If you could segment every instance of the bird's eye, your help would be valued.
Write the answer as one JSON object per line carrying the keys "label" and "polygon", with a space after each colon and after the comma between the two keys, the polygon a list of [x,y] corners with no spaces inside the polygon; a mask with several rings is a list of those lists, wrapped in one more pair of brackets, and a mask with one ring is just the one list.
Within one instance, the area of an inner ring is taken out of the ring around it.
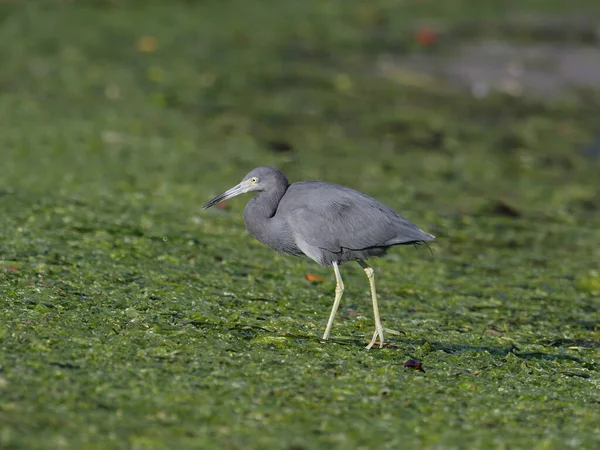
{"label": "bird's eye", "polygon": [[256,184],[258,182],[258,178],[256,177],[252,177],[250,180],[251,183]]}

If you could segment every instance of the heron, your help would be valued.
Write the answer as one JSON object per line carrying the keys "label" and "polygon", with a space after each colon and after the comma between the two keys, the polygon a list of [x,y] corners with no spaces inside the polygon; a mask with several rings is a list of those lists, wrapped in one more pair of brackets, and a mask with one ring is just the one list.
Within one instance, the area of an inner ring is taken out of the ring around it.
{"label": "heron", "polygon": [[202,209],[206,209],[216,204],[244,193],[258,192],[246,205],[243,216],[247,231],[260,242],[282,253],[309,258],[322,266],[332,266],[336,281],[334,303],[322,338],[325,342],[329,337],[344,290],[344,285],[339,269],[339,265],[355,260],[364,271],[369,281],[375,324],[373,336],[366,348],[370,350],[378,340],[380,349],[384,346],[386,332],[393,334],[398,333],[383,327],[379,312],[373,268],[365,262],[368,258],[384,256],[389,248],[398,245],[421,244],[433,240],[434,236],[425,232],[381,202],[363,193],[347,187],[323,181],[303,181],[290,184],[285,175],[275,168],[264,166],[253,169],[245,176],[240,183],[209,201]]}

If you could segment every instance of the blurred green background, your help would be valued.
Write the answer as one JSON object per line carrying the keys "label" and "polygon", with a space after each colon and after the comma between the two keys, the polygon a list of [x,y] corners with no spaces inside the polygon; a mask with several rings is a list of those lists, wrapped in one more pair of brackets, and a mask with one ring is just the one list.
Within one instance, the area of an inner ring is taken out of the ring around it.
{"label": "blurred green background", "polygon": [[[242,1],[0,1],[0,448],[287,448],[596,448],[600,443],[599,395],[600,193],[600,89],[599,3],[595,1],[512,0]],[[367,281],[358,265],[341,267],[347,290],[329,343],[319,342],[333,300],[334,274],[310,261],[280,255],[256,242],[245,232],[242,216],[245,199],[230,200],[224,208],[201,212],[201,206],[261,164],[279,167],[291,180],[320,179],[347,185],[378,198],[436,237],[432,252],[395,248],[386,259],[374,260],[385,326],[405,331],[386,349],[363,350],[373,322]],[[402,366],[410,357],[422,361],[425,373]]]}

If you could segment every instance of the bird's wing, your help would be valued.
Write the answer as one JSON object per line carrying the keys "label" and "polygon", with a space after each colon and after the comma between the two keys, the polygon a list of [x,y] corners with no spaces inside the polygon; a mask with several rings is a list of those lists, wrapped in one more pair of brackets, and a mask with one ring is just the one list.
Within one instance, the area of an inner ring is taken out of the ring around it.
{"label": "bird's wing", "polygon": [[277,213],[285,216],[293,233],[310,245],[336,253],[345,249],[356,250],[429,240],[433,238],[382,203],[366,195],[348,188],[323,182],[302,182],[292,184],[280,203]]}

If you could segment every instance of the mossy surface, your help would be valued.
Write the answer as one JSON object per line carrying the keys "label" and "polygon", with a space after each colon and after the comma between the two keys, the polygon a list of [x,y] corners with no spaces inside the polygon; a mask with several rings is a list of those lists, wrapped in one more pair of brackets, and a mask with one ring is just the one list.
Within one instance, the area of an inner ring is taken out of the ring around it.
{"label": "mossy surface", "polygon": [[[363,448],[597,448],[600,444],[600,183],[600,155],[593,143],[598,129],[598,91],[578,92],[552,100],[495,94],[479,99],[439,79],[421,83],[418,76],[389,76],[376,69],[379,56],[452,52],[448,45],[421,48],[414,31],[430,19],[450,30],[476,20],[479,32],[519,43],[523,36],[502,36],[502,27],[489,31],[484,25],[508,17],[542,12],[558,16],[572,12],[575,2],[505,1],[502,13],[480,1],[311,1],[297,2],[235,1],[104,2],[17,2],[0,4],[0,158],[0,447],[8,449]],[[310,261],[281,255],[251,239],[241,217],[246,197],[229,201],[225,209],[200,210],[204,202],[233,185],[258,164],[280,167],[291,180],[322,179],[354,187],[381,200],[436,237],[431,249],[396,248],[384,259],[373,260],[384,325],[406,334],[388,337],[392,347],[363,349],[374,328],[367,279],[356,264],[341,266],[346,291],[329,343],[320,342],[333,299],[334,274]],[[600,12],[596,0],[577,5],[592,18]],[[421,360],[425,373],[402,366],[409,358]],[[325,278],[323,282],[306,281],[307,273]]]}

